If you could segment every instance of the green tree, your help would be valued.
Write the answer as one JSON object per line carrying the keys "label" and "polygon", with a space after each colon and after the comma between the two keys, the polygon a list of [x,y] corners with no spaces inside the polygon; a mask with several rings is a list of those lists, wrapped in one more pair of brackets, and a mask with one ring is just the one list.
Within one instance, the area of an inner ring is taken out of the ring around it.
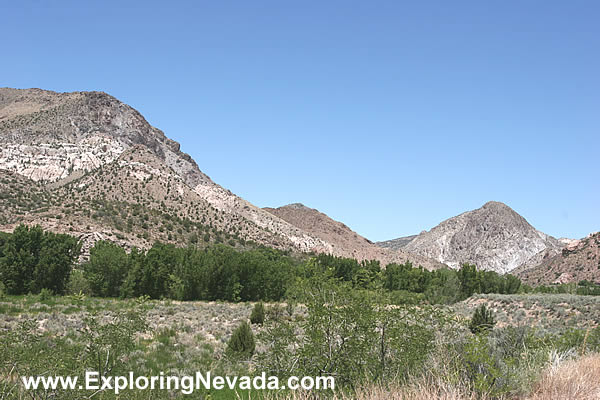
{"label": "green tree", "polygon": [[474,313],[469,324],[469,328],[472,333],[477,334],[486,332],[492,329],[496,322],[493,314],[492,310],[488,309],[485,304],[481,304],[474,312]]}
{"label": "green tree", "polygon": [[80,252],[81,245],[77,239],[69,235],[46,232],[39,226],[29,227],[21,224],[9,235],[4,236],[2,240],[3,244],[0,259],[0,280],[5,286],[9,294],[38,293],[43,289],[47,289],[56,294],[64,293],[72,268]]}
{"label": "green tree", "polygon": [[233,333],[227,344],[227,354],[235,358],[250,358],[253,354],[255,350],[255,339],[250,325],[244,320],[233,332]]}
{"label": "green tree", "polygon": [[256,303],[251,313],[250,318],[251,323],[257,325],[261,325],[264,323],[265,317],[265,308],[263,303],[261,302],[257,302],[259,303]]}
{"label": "green tree", "polygon": [[457,301],[460,295],[460,283],[458,279],[456,271],[444,268],[434,272],[434,276],[425,292],[425,296],[430,304],[451,304]]}
{"label": "green tree", "polygon": [[118,297],[120,294],[121,287],[130,267],[130,260],[125,250],[112,242],[104,241],[98,241],[90,250],[90,260],[84,264],[83,268],[91,290],[93,295],[103,297]]}
{"label": "green tree", "polygon": [[505,294],[514,294],[518,293],[521,288],[522,283],[520,279],[515,276],[510,274],[506,274],[504,277],[505,280],[504,291]]}
{"label": "green tree", "polygon": [[457,274],[460,282],[460,298],[465,299],[480,291],[476,266],[471,264],[463,264]]}

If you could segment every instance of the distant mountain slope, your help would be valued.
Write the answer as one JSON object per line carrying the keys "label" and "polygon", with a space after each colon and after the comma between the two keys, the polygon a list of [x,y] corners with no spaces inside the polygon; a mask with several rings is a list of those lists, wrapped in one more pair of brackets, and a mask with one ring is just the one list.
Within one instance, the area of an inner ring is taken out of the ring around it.
{"label": "distant mountain slope", "polygon": [[536,230],[526,220],[505,204],[498,202],[489,202],[477,210],[469,211],[444,221],[429,231],[423,232],[403,247],[405,251],[415,253],[432,258],[456,268],[466,262],[475,264],[480,268],[501,273],[509,272],[532,259],[542,252],[557,254],[562,247],[561,243],[552,237]]}
{"label": "distant mountain slope", "polygon": [[377,245],[384,248],[388,248],[396,250],[405,248],[411,241],[415,239],[418,235],[412,235],[403,237],[386,241],[376,242]]}
{"label": "distant mountain slope", "polygon": [[400,250],[384,249],[376,245],[367,239],[359,235],[344,224],[334,220],[315,209],[310,208],[298,203],[276,208],[263,208],[267,211],[297,227],[315,236],[332,245],[334,249],[344,249],[343,255],[361,260],[368,259],[376,259],[385,264],[393,262],[405,263],[408,259],[416,265],[420,265],[428,269],[441,268],[443,264],[419,255]]}
{"label": "distant mountain slope", "polygon": [[596,232],[581,240],[571,241],[560,253],[542,260],[540,264],[533,266],[520,267],[513,272],[524,281],[532,285],[558,283],[578,282],[584,280],[600,283],[600,232]]}
{"label": "distant mountain slope", "polygon": [[0,197],[0,209],[6,211],[0,219],[0,230],[10,230],[20,223],[37,223],[48,229],[77,235],[86,241],[86,248],[98,239],[108,239],[126,246],[149,247],[156,240],[182,245],[191,242],[201,245],[220,241],[241,247],[251,242],[276,248],[301,252],[325,252],[340,256],[353,257],[357,250],[352,242],[331,242],[250,203],[215,183],[199,169],[195,161],[187,154],[180,151],[180,145],[149,124],[138,111],[103,92],[58,93],[39,89],[22,89],[0,88],[0,178],[7,189]]}
{"label": "distant mountain slope", "polygon": [[[208,205],[217,212],[223,229],[236,234],[241,229],[235,221],[254,226],[243,239],[300,251],[332,251],[331,245],[306,233],[265,211],[249,203],[213,182],[198,167],[192,158],[179,150],[179,144],[166,137],[163,132],[151,126],[140,113],[111,96],[101,92],[58,93],[36,89],[23,90],[0,87],[0,169],[13,172],[45,185],[49,191],[80,179],[85,175],[100,171],[104,166],[127,163],[122,157],[129,150],[135,147],[145,149],[179,181],[180,189],[195,192],[206,210]],[[94,195],[99,199],[112,197],[111,188],[104,184]],[[157,191],[168,191],[168,187],[163,186]],[[137,193],[137,198],[148,195]]]}

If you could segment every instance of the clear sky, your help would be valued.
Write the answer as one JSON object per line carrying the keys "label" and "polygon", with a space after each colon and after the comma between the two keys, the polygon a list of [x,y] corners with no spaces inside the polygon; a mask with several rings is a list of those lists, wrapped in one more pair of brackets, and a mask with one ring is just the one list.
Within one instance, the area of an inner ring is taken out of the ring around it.
{"label": "clear sky", "polygon": [[554,236],[581,237],[600,229],[600,3],[596,1],[346,1],[59,1],[0,1],[0,86],[23,88],[36,87],[58,91],[97,90],[108,92],[137,109],[154,125],[179,142],[213,180],[259,206],[277,206],[299,201],[322,211],[372,240],[385,240],[430,229],[442,220],[495,199],[507,203],[537,228]]}

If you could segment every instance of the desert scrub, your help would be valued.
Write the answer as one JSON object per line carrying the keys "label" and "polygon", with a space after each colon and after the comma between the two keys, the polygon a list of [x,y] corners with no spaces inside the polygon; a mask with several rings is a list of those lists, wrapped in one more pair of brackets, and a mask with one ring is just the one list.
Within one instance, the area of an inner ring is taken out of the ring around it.
{"label": "desert scrub", "polygon": [[[17,383],[19,376],[58,375],[68,375],[83,376],[85,371],[90,369],[97,371],[102,375],[123,373],[127,372],[126,364],[136,345],[138,334],[146,329],[144,310],[140,308],[124,312],[110,313],[110,315],[88,315],[81,321],[78,329],[71,329],[61,335],[48,330],[41,330],[38,321],[34,319],[22,319],[12,329],[0,331],[0,383],[3,387],[3,393],[9,393],[12,398],[22,398],[25,394],[22,387]],[[38,389],[26,393],[33,398],[53,398],[70,399],[79,397],[77,391],[49,390]],[[45,320],[51,320],[53,315],[42,314]]]}
{"label": "desert scrub", "polygon": [[596,326],[600,320],[600,297],[568,294],[526,294],[512,295],[489,294],[485,295],[475,295],[468,299],[451,306],[456,313],[468,318],[479,305],[484,304],[493,311],[499,327],[512,326],[538,326],[543,331],[548,333],[557,332],[567,327],[579,327]]}
{"label": "desert scrub", "polygon": [[463,334],[450,341],[444,340],[437,342],[436,349],[432,354],[422,377],[431,377],[435,381],[467,388],[467,393],[474,394],[478,398],[520,398],[531,390],[532,385],[548,362],[553,343],[533,329],[525,327],[507,327],[493,329],[487,333],[473,334]]}

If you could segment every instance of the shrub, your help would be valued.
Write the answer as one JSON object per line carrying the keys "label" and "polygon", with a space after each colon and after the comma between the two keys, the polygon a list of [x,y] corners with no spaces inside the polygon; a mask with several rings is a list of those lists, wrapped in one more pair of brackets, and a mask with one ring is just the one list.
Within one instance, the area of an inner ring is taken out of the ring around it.
{"label": "shrub", "polygon": [[250,358],[254,352],[255,348],[255,340],[250,326],[245,320],[235,329],[227,345],[227,353],[231,356],[245,358]]}
{"label": "shrub", "polygon": [[255,304],[255,305],[250,316],[250,320],[252,324],[258,325],[262,325],[264,323],[265,315],[265,308],[263,302],[259,302]]}
{"label": "shrub", "polygon": [[493,312],[487,308],[485,304],[481,304],[475,311],[471,320],[469,324],[469,328],[473,334],[477,334],[481,333],[486,332],[492,329],[496,322],[493,315]]}
{"label": "shrub", "polygon": [[285,311],[283,306],[278,304],[274,304],[266,309],[266,320],[271,321],[276,321],[282,319],[284,316]]}
{"label": "shrub", "polygon": [[82,331],[82,336],[85,346],[85,350],[82,354],[85,368],[97,371],[101,377],[117,370],[121,372],[125,371],[124,366],[128,357],[136,349],[137,338],[139,334],[147,331],[146,310],[142,305],[132,309],[121,311],[102,317],[96,314],[91,314],[83,319],[86,328]]}
{"label": "shrub", "polygon": [[42,302],[50,300],[53,296],[53,292],[51,290],[44,288],[40,291],[39,298],[39,300]]}

